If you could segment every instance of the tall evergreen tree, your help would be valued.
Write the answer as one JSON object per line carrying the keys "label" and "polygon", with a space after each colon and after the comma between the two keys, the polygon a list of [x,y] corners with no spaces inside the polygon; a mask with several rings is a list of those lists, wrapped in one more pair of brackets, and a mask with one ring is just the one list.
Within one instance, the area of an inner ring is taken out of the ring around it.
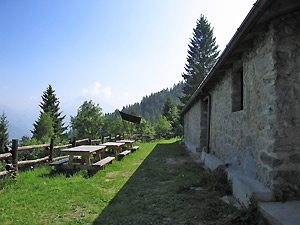
{"label": "tall evergreen tree", "polygon": [[5,146],[9,144],[9,139],[8,141],[9,136],[8,131],[8,123],[7,118],[4,112],[3,112],[1,116],[0,117],[0,154],[5,152]]}
{"label": "tall evergreen tree", "polygon": [[54,134],[54,131],[52,119],[49,111],[44,113],[41,113],[39,120],[36,122],[35,131],[37,132],[33,133],[33,138],[35,138],[39,141],[44,142],[48,142]]}
{"label": "tall evergreen tree", "polygon": [[185,67],[185,73],[181,74],[185,82],[183,88],[183,95],[180,99],[183,104],[186,104],[189,99],[196,90],[202,81],[212,68],[217,60],[218,55],[219,53],[215,38],[213,35],[213,28],[211,28],[210,24],[204,16],[205,15],[201,15],[196,24],[196,28],[193,29],[193,37],[190,42],[189,47],[186,66]]}
{"label": "tall evergreen tree", "polygon": [[168,119],[166,120],[172,121],[173,119],[172,117],[174,105],[173,106],[173,102],[170,95],[169,95],[165,103],[164,104],[162,112],[162,115]]}
{"label": "tall evergreen tree", "polygon": [[62,116],[62,112],[60,112],[59,103],[60,103],[57,97],[56,96],[55,91],[50,84],[47,89],[43,92],[42,99],[40,106],[41,110],[39,119],[35,122],[34,126],[34,130],[32,131],[33,135],[34,135],[38,136],[37,131],[38,133],[37,129],[38,123],[41,119],[42,114],[45,113],[49,112],[52,120],[53,126],[54,135],[58,137],[62,137],[64,136],[64,132],[67,130],[67,126],[64,126],[64,122],[63,121],[66,115]]}

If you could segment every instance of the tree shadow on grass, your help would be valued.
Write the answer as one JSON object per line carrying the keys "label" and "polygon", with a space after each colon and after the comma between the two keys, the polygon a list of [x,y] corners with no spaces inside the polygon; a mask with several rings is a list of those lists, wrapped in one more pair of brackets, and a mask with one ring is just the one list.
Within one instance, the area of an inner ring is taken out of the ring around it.
{"label": "tree shadow on grass", "polygon": [[215,201],[199,203],[207,198],[219,201],[215,194],[204,190],[200,192],[190,188],[200,183],[197,174],[203,173],[203,169],[193,161],[183,147],[176,143],[170,144],[158,144],[122,188],[109,203],[107,206],[93,223],[94,225],[99,224],[200,224],[204,216],[198,212],[203,210],[205,214],[212,217],[221,216],[215,212],[216,205]]}

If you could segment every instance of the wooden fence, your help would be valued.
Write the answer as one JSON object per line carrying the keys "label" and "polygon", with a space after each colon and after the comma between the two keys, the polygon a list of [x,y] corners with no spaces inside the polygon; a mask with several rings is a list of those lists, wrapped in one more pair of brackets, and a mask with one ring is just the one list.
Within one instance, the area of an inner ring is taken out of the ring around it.
{"label": "wooden fence", "polygon": [[[35,145],[27,146],[21,146],[19,147],[18,143],[18,139],[12,139],[12,148],[5,146],[5,154],[0,154],[0,160],[6,160],[6,162],[11,161],[11,163],[6,163],[6,170],[0,172],[0,177],[10,174],[12,175],[13,179],[16,179],[18,170],[18,166],[25,165],[32,165],[41,162],[51,162],[65,158],[69,156],[61,156],[53,158],[55,150],[65,148],[74,147],[78,145],[83,143],[91,145],[96,142],[105,143],[106,140],[111,141],[115,141],[123,139],[131,135],[124,134],[122,135],[115,135],[113,138],[111,135],[106,137],[103,136],[98,139],[91,139],[87,138],[80,140],[76,140],[75,136],[69,144],[60,146],[54,146],[54,140],[52,137],[50,144]],[[22,161],[18,161],[18,152],[20,151],[38,149],[40,149],[43,148],[48,151],[48,155],[42,158],[31,160]],[[149,137],[145,140],[152,140],[156,138],[149,138],[153,135],[146,135],[136,134],[132,137],[143,139],[146,137]]]}

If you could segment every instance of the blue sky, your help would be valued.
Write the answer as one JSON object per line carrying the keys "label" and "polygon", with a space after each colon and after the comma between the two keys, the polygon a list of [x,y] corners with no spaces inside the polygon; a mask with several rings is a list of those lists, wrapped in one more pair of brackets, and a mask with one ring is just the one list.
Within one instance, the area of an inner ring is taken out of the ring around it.
{"label": "blue sky", "polygon": [[[31,125],[38,116],[41,96],[50,83],[53,87],[60,101],[60,106],[68,121],[70,115],[75,115],[78,108],[85,100],[92,100],[103,108],[103,112],[112,112],[126,105],[141,101],[142,97],[172,86],[182,80],[181,76],[186,62],[188,45],[197,20],[201,14],[205,15],[214,29],[214,33],[221,50],[225,47],[251,8],[255,0],[214,0],[208,1],[198,0],[76,0],[0,0],[0,112],[4,111],[7,115],[9,122],[13,124],[22,121]],[[12,112],[18,114],[20,118],[16,119]]]}

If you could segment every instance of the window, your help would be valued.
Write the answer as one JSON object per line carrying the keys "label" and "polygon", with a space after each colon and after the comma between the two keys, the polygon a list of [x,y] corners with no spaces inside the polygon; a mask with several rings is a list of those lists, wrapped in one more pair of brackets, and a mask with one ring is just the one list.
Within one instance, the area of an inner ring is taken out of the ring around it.
{"label": "window", "polygon": [[238,72],[233,72],[232,77],[232,112],[243,110],[243,89],[243,72],[242,70]]}

